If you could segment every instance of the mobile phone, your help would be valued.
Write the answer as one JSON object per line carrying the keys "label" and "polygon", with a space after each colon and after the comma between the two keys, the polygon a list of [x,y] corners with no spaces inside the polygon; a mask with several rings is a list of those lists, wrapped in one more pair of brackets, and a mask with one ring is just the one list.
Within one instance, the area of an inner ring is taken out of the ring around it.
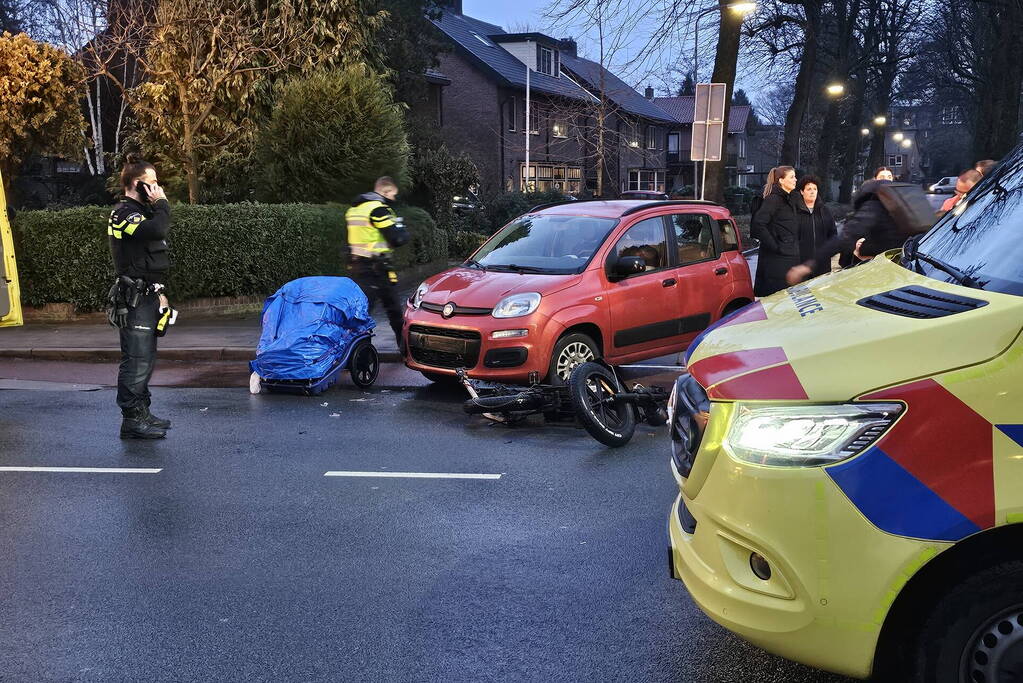
{"label": "mobile phone", "polygon": [[150,203],[149,186],[142,181],[137,181],[136,186],[136,191],[145,203]]}

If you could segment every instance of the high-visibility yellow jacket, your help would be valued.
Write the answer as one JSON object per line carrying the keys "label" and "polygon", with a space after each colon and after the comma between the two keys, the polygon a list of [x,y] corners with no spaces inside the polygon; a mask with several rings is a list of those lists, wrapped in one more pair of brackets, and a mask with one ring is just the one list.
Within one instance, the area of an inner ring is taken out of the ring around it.
{"label": "high-visibility yellow jacket", "polygon": [[361,201],[346,212],[349,248],[352,256],[367,258],[372,258],[390,253],[391,249],[381,231],[396,226],[396,213],[383,200],[382,196],[374,192],[364,194],[359,197]]}

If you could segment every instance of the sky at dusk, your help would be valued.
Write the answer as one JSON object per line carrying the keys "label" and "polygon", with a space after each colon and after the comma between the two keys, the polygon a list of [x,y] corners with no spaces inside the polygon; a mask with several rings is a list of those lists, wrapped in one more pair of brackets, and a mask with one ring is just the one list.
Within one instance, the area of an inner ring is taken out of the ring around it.
{"label": "sky at dusk", "polygon": [[551,5],[550,0],[463,0],[463,10],[466,15],[501,26],[506,30],[519,24],[543,24],[541,13]]}

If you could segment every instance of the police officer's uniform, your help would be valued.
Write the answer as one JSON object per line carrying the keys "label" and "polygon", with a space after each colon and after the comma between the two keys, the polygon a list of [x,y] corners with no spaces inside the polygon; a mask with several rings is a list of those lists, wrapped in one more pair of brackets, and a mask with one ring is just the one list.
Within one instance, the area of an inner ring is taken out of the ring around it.
{"label": "police officer's uniform", "polygon": [[370,311],[378,299],[382,304],[400,348],[402,342],[403,313],[395,292],[397,277],[390,260],[393,247],[402,246],[409,238],[401,226],[401,220],[383,196],[374,191],[358,196],[356,204],[347,211],[346,216],[350,254],[350,268],[352,276],[367,296]]}
{"label": "police officer's uniform", "polygon": [[157,336],[164,330],[171,312],[169,308],[161,314],[160,294],[166,284],[169,267],[167,237],[170,219],[170,206],[164,198],[147,206],[127,196],[121,196],[111,213],[108,226],[108,237],[118,281],[113,291],[117,291],[126,311],[118,323],[122,356],[118,375],[117,402],[124,418],[121,428],[121,438],[162,438],[171,422],[157,418],[150,413],[151,396],[148,385],[154,369],[157,347]]}

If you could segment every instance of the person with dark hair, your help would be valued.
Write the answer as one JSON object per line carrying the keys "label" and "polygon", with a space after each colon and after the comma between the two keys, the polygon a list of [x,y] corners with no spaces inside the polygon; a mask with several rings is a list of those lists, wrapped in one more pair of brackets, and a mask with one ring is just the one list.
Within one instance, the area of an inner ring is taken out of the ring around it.
{"label": "person with dark hair", "polygon": [[885,180],[870,180],[863,184],[853,201],[854,210],[837,235],[818,248],[815,256],[790,269],[786,277],[788,285],[795,285],[813,274],[819,263],[837,253],[850,251],[859,262],[891,249],[900,248],[906,240],[906,236],[885,207],[878,193],[879,188],[891,181]]}
{"label": "person with dark hair", "polygon": [[121,438],[152,439],[164,438],[171,422],[152,415],[149,383],[155,366],[158,336],[165,330],[172,313],[164,292],[169,269],[167,237],[170,223],[170,207],[163,190],[159,185],[155,166],[130,154],[121,174],[122,193],[110,215],[107,232],[117,280],[111,289],[108,313],[111,324],[119,329],[121,352],[117,389],[117,404],[122,411]]}
{"label": "person with dark hair", "polygon": [[972,169],[965,170],[958,176],[954,193],[952,196],[946,199],[937,213],[939,217],[943,215],[954,208],[965,196],[983,177],[982,173],[973,167]]}
{"label": "person with dark hair", "polygon": [[392,206],[398,194],[398,187],[393,179],[385,176],[375,182],[374,191],[360,195],[346,214],[350,259],[349,268],[353,278],[368,297],[370,312],[378,300],[385,310],[399,348],[403,348],[402,328],[403,324],[403,312],[394,292],[397,281],[397,275],[391,263],[392,250],[408,242],[409,237]]}
{"label": "person with dark hair", "polygon": [[876,169],[873,178],[876,180],[883,180],[894,181],[895,177],[892,167],[882,166]]}
{"label": "person with dark hair", "polygon": [[760,240],[754,291],[755,295],[761,297],[769,295],[786,288],[785,278],[787,271],[800,262],[799,229],[794,197],[792,193],[796,186],[796,176],[794,168],[787,166],[774,168],[769,172],[763,194],[764,198],[760,207],[751,219],[751,235]]}
{"label": "person with dark hair", "polygon": [[817,253],[818,249],[838,234],[834,217],[823,201],[819,197],[820,182],[815,176],[804,176],[798,180],[796,205],[798,217],[800,256],[802,262],[814,261],[813,277],[831,272],[831,256],[818,260]]}

